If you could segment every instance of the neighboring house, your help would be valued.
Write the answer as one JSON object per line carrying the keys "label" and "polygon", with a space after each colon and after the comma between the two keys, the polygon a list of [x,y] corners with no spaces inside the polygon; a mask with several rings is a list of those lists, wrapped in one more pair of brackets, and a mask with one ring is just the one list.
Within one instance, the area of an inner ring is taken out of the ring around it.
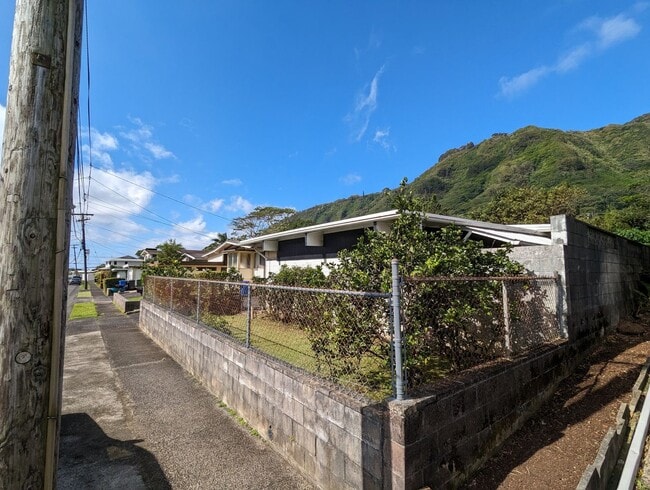
{"label": "neighboring house", "polygon": [[265,258],[264,254],[249,246],[244,246],[240,242],[228,240],[209,252],[203,254],[203,258],[210,263],[217,263],[222,265],[224,271],[233,269],[239,272],[242,276],[243,280],[251,280],[254,276],[254,271],[261,269],[263,270],[265,266]]}
{"label": "neighboring house", "polygon": [[150,262],[155,261],[159,251],[157,248],[145,248],[145,249],[138,251],[137,254],[146,262]]}
{"label": "neighboring house", "polygon": [[142,270],[144,261],[145,260],[130,256],[122,256],[124,257],[112,258],[107,261],[104,266],[97,269],[98,270],[104,270],[111,271],[117,277],[123,279],[137,281],[142,280]]}
{"label": "neighboring house", "polygon": [[182,253],[183,255],[181,259],[182,266],[193,270],[222,272],[227,268],[226,264],[224,260],[213,256],[211,261],[205,258],[206,252],[202,250],[192,250],[184,249]]}
{"label": "neighboring house", "polygon": [[[338,262],[337,253],[342,250],[352,248],[368,228],[378,231],[388,231],[399,214],[397,210],[383,212],[367,215],[265,235],[243,240],[235,245],[238,270],[246,277],[267,277],[272,273],[277,273],[282,265],[293,266],[315,266]],[[434,214],[426,213],[423,220],[423,228],[430,230],[436,230],[453,223],[465,232],[464,240],[478,240],[487,248],[493,248],[508,243],[515,246],[550,245],[551,223],[535,225],[503,225]],[[230,252],[226,250],[228,261],[230,266]],[[246,256],[250,257],[245,263],[241,262]]]}
{"label": "neighboring house", "polygon": [[[215,250],[208,252],[201,250],[182,249],[181,264],[182,266],[191,270],[223,272],[228,268],[226,256],[221,253],[214,253]],[[155,265],[159,252],[158,248],[147,248],[137,252],[144,261]],[[223,248],[223,243],[219,248]]]}

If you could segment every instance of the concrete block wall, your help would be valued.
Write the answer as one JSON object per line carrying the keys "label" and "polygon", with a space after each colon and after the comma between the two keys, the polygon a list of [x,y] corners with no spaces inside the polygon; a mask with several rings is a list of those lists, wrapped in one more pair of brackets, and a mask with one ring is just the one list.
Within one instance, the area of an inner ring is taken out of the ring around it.
{"label": "concrete block wall", "polygon": [[559,285],[558,295],[557,297],[558,321],[564,337],[568,337],[567,319],[568,307],[566,295],[565,245],[561,244],[541,246],[525,246],[513,248],[509,254],[509,258],[523,265],[527,271],[539,276],[551,277],[557,274]]}
{"label": "concrete block wall", "polygon": [[571,371],[585,349],[586,339],[571,343],[556,344],[522,358],[491,364],[438,382],[426,395],[402,401],[368,404],[345,393],[333,386],[238,344],[219,332],[200,325],[189,319],[144,301],[141,306],[140,327],[180,364],[203,383],[213,394],[235,410],[282,454],[297,466],[321,488],[410,489],[456,486],[481,465],[502,442],[519,427],[553,392],[558,383]]}
{"label": "concrete block wall", "polygon": [[304,471],[306,475],[322,488],[342,489],[365,488],[381,488],[385,473],[390,474],[390,465],[384,461],[384,444],[387,420],[381,407],[373,407],[310,375],[285,365],[233,341],[221,333],[143,300],[140,313],[140,327],[174,359],[199,380],[216,396],[237,412],[282,454]]}
{"label": "concrete block wall", "polygon": [[551,218],[552,238],[554,244],[563,246],[565,251],[565,276],[568,326],[569,338],[576,339],[616,326],[620,319],[631,314],[638,299],[635,292],[639,286],[639,281],[642,273],[650,273],[650,248],[596,228],[567,216],[556,216]]}
{"label": "concrete block wall", "polygon": [[552,275],[557,271],[562,287],[560,300],[563,312],[561,324],[566,336],[573,340],[600,332],[604,329],[616,326],[620,319],[632,313],[637,300],[636,292],[642,272],[650,274],[650,248],[596,228],[570,217],[562,215],[551,217],[551,237],[554,244],[546,246],[515,247],[508,256],[536,275]]}
{"label": "concrete block wall", "polygon": [[505,362],[451,378],[439,384],[428,395],[399,402],[390,401],[390,439],[393,488],[418,489],[423,487],[434,488],[455,488],[464,481],[486,461],[506,438],[516,431],[553,393],[557,385],[574,367],[577,361],[578,343],[572,344],[566,343],[550,347],[519,360]]}
{"label": "concrete block wall", "polygon": [[129,313],[138,310],[140,307],[140,301],[128,301],[128,297],[125,296],[119,293],[115,293],[113,296],[113,302],[118,309],[124,313]]}

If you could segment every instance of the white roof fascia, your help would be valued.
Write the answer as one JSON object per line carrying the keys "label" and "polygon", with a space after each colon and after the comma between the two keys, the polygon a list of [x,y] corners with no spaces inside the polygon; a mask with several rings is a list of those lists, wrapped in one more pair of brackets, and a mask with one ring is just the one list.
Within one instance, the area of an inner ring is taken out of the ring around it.
{"label": "white roof fascia", "polygon": [[550,245],[552,242],[549,237],[537,236],[524,233],[508,232],[482,228],[483,227],[466,227],[474,234],[501,241],[509,242],[514,245],[521,245],[525,244],[536,245]]}
{"label": "white roof fascia", "polygon": [[213,255],[217,253],[222,253],[222,250],[230,246],[237,246],[241,243],[239,242],[227,240],[214,249],[213,249],[206,253],[201,256],[203,257],[207,257],[211,255]]}
{"label": "white roof fascia", "polygon": [[[536,237],[540,239],[540,244],[550,243],[550,224],[522,225],[507,225],[491,223],[430,213],[425,213],[424,219],[427,224],[438,225],[449,225],[454,224],[466,229],[474,229],[489,230],[493,233],[497,233],[493,238],[500,239],[506,238],[508,233],[512,234],[514,242],[522,241],[526,242],[537,243]],[[378,221],[394,221],[400,213],[396,210],[388,211],[305,227],[260,236],[244,240],[238,243],[243,246],[258,244],[265,240],[303,238],[309,233],[322,231],[330,233],[352,229],[370,228]]]}
{"label": "white roof fascia", "polygon": [[550,223],[547,224],[513,224],[508,226],[520,228],[527,230],[540,232],[543,233],[551,233],[551,227]]}
{"label": "white roof fascia", "polygon": [[454,224],[465,228],[478,227],[483,229],[498,230],[517,233],[522,233],[522,228],[526,226],[526,234],[530,233],[539,236],[546,236],[546,232],[550,232],[550,223],[547,225],[543,224],[535,225],[509,225],[499,224],[448,216],[426,213],[426,217],[427,221],[440,224]]}
{"label": "white roof fascia", "polygon": [[326,231],[330,232],[339,231],[344,231],[350,229],[358,229],[360,226],[365,227],[372,227],[375,221],[395,220],[399,213],[395,210],[383,212],[367,215],[315,225],[264,235],[240,241],[240,245],[250,245],[259,243],[265,240],[296,238],[304,237],[308,233],[320,231]]}

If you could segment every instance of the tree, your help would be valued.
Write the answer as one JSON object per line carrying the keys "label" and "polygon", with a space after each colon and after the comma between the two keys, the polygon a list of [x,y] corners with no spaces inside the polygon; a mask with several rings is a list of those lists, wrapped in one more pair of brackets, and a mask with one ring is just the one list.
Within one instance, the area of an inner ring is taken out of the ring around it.
{"label": "tree", "polygon": [[562,184],[548,189],[529,187],[515,187],[509,188],[499,193],[488,203],[476,212],[472,213],[471,217],[480,220],[506,224],[531,224],[548,222],[552,215],[566,214],[574,216],[578,215],[581,201],[586,197],[586,192],[583,188]]}
{"label": "tree", "polygon": [[202,251],[207,252],[208,252],[215,249],[228,240],[228,238],[227,233],[218,233],[217,237],[212,239],[212,242],[208,245],[202,249]]}
{"label": "tree", "polygon": [[[340,289],[389,292],[391,287],[391,259],[398,258],[401,277],[408,278],[420,276],[501,276],[519,274],[524,270],[522,266],[508,259],[508,247],[492,252],[482,251],[482,243],[470,240],[463,241],[461,230],[452,226],[433,232],[422,228],[423,213],[429,204],[409,191],[405,180],[390,198],[400,214],[388,233],[367,231],[354,249],[339,253],[340,262],[332,267],[330,277],[332,287]],[[461,369],[473,362],[493,356],[495,342],[503,339],[500,323],[494,319],[494,310],[502,290],[494,281],[407,283],[403,290],[404,343],[407,354],[405,365],[411,384],[418,384],[443,369]],[[316,346],[315,352],[329,359],[347,358],[347,362],[359,363],[362,356],[372,354],[388,360],[389,319],[378,317],[377,310],[339,303],[328,322],[318,325],[318,329],[310,332],[312,345]],[[352,342],[355,349],[348,348]]]}
{"label": "tree", "polygon": [[630,196],[626,196],[620,199],[602,215],[590,219],[587,221],[594,225],[617,234],[626,238],[650,245],[650,197],[643,194],[635,194]]}
{"label": "tree", "polygon": [[258,206],[245,216],[234,219],[231,224],[232,228],[232,235],[238,239],[244,239],[256,236],[273,225],[292,215],[296,212],[294,208],[283,208],[268,206]]}
{"label": "tree", "polygon": [[174,277],[184,277],[187,273],[187,269],[182,266],[183,246],[172,239],[171,239],[157,246],[158,253],[154,261],[145,263],[143,269],[143,276],[152,275]]}

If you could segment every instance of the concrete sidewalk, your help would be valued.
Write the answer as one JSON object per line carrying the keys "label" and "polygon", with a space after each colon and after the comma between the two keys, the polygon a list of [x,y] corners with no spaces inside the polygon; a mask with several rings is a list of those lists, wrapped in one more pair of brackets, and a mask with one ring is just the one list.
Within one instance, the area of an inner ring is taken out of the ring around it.
{"label": "concrete sidewalk", "polygon": [[138,329],[138,315],[124,315],[93,285],[92,294],[99,313],[99,318],[68,321],[64,369],[63,410],[57,487],[64,489],[212,488],[219,489],[264,488],[281,489],[309,489],[314,488],[303,476],[261,439],[252,435],[222,408],[217,400]]}

